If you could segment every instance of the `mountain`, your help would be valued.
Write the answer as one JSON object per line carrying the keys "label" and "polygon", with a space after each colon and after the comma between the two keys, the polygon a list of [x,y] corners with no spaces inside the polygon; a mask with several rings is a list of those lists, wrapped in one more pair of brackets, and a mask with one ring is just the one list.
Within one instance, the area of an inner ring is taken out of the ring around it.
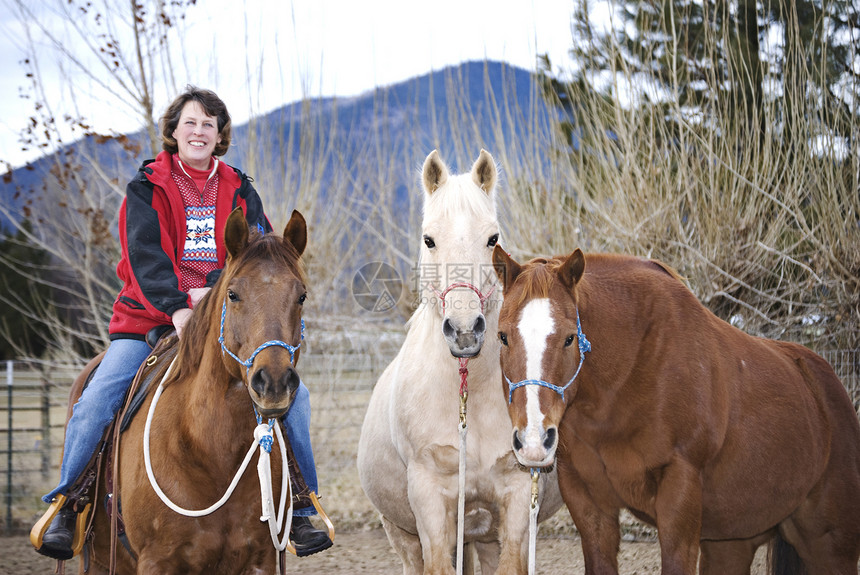
{"label": "mountain", "polygon": [[[383,184],[393,192],[396,202],[404,201],[417,182],[417,172],[426,154],[436,147],[453,171],[466,171],[482,147],[499,159],[503,150],[509,157],[521,139],[547,137],[551,115],[530,72],[501,62],[484,61],[463,63],[349,98],[320,98],[289,104],[234,128],[234,145],[224,159],[255,177],[259,188],[283,188],[287,196],[310,187],[319,190],[319,201],[324,201],[331,190],[348,182],[365,187],[373,186],[363,174],[380,174],[379,166],[391,175]],[[105,219],[113,222],[124,184],[148,154],[142,153],[143,132],[105,140],[91,136],[11,173],[0,184],[0,198],[15,219],[40,213],[69,191],[105,197],[93,204],[105,210]],[[8,230],[9,221],[0,215],[0,223]]]}

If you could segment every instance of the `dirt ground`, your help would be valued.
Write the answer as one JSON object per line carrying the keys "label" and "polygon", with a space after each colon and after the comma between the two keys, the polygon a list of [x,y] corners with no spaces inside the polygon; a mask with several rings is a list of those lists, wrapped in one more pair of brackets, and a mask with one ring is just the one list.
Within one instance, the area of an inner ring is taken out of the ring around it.
{"label": "dirt ground", "polygon": [[[317,575],[400,575],[402,571],[399,560],[390,548],[384,532],[380,529],[335,534],[335,546],[325,552],[305,558],[288,557],[287,573],[313,573]],[[537,548],[536,573],[543,575],[563,575],[585,572],[578,539],[566,537],[547,537],[538,539]],[[26,535],[0,538],[0,575],[47,575],[53,573],[57,563],[34,552]],[[641,575],[660,572],[660,557],[658,544],[653,542],[623,542],[619,556],[619,567],[621,575]],[[761,549],[752,570],[754,574],[764,574]],[[77,573],[77,559],[66,565],[67,573]]]}

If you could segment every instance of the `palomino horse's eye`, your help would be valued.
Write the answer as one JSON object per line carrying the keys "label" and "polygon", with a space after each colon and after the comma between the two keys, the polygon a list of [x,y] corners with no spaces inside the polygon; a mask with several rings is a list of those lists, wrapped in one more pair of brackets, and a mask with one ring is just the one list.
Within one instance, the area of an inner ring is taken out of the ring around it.
{"label": "palomino horse's eye", "polygon": [[435,247],[435,243],[433,239],[430,237],[424,234],[423,239],[425,246],[429,249],[431,249]]}
{"label": "palomino horse's eye", "polygon": [[302,294],[299,299],[298,301],[299,305],[303,305],[307,298],[307,294]]}
{"label": "palomino horse's eye", "polygon": [[508,344],[507,335],[503,332],[499,331],[498,334],[499,339],[503,345],[507,346]]}
{"label": "palomino horse's eye", "polygon": [[573,334],[567,337],[564,343],[564,347],[569,347],[573,342],[574,341],[576,336]]}
{"label": "palomino horse's eye", "polygon": [[488,241],[487,246],[491,248],[493,248],[498,242],[499,238],[499,234],[497,233],[491,236]]}
{"label": "palomino horse's eye", "polygon": [[231,302],[235,302],[240,300],[239,296],[234,292],[232,290],[228,290],[227,295],[229,299]]}

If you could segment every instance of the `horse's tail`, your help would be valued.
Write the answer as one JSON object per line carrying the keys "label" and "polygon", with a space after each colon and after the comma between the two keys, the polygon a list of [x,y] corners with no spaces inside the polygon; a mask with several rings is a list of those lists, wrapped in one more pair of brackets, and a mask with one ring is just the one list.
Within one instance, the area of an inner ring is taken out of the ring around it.
{"label": "horse's tail", "polygon": [[768,570],[771,575],[808,575],[808,571],[794,547],[786,541],[777,533],[770,543],[768,553]]}

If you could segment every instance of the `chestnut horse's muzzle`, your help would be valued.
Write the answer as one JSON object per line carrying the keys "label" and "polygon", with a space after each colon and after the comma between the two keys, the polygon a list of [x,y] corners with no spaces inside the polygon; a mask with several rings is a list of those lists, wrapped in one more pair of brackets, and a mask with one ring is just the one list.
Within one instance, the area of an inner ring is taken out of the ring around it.
{"label": "chestnut horse's muzzle", "polygon": [[253,401],[259,414],[265,418],[273,418],[281,416],[288,410],[300,382],[300,378],[295,368],[290,364],[285,370],[276,370],[264,365],[252,373],[248,383]]}
{"label": "chestnut horse's muzzle", "polygon": [[543,468],[550,467],[554,464],[556,450],[558,443],[557,427],[553,426],[546,429],[540,429],[540,438],[529,438],[523,437],[518,429],[513,429],[512,445],[514,453],[519,463],[525,467],[532,468]]}
{"label": "chestnut horse's muzzle", "polygon": [[[226,315],[226,298],[222,306],[220,327],[219,342],[223,351],[246,368],[247,383],[256,409],[260,415],[271,418],[280,416],[286,412],[290,405],[300,382],[300,378],[295,368],[295,357],[304,339],[305,323],[301,319],[301,334],[299,344],[294,346],[280,340],[271,340],[259,345],[247,360],[242,360],[225,346],[224,327]],[[252,373],[253,362],[260,352],[271,347],[283,348],[289,352],[290,361],[286,369],[274,369],[265,365],[261,366]]]}

